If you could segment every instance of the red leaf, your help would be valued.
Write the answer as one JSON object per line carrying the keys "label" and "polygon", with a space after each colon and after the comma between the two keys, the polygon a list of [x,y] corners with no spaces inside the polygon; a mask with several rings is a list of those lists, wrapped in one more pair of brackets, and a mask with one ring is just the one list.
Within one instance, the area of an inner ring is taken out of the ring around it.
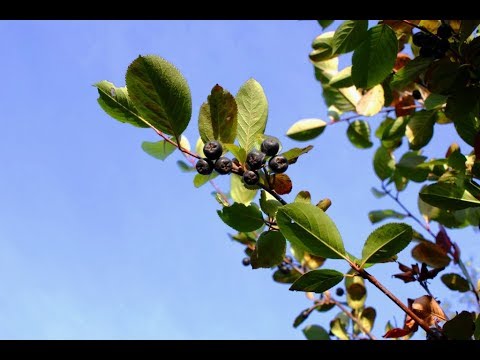
{"label": "red leaf", "polygon": [[410,56],[404,53],[398,53],[397,56],[394,66],[394,70],[398,71],[399,70],[405,66],[410,60],[411,62]]}
{"label": "red leaf", "polygon": [[446,232],[445,228],[441,225],[440,224],[440,229],[437,235],[436,236],[436,244],[440,246],[445,252],[450,253],[453,244],[452,244],[451,240]]}
{"label": "red leaf", "polygon": [[415,106],[415,101],[412,95],[406,95],[408,96],[403,96],[395,105],[395,112],[397,117],[408,115],[409,115],[415,112],[414,104]]}
{"label": "red leaf", "polygon": [[410,329],[395,328],[390,330],[385,334],[384,333],[383,338],[396,338],[403,337],[408,335],[413,331]]}

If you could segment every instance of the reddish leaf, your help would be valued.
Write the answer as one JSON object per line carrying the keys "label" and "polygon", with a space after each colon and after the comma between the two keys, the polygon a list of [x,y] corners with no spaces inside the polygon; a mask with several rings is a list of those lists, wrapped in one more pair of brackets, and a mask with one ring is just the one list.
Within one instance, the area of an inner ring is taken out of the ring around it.
{"label": "reddish leaf", "polygon": [[399,70],[405,66],[410,60],[411,62],[410,56],[404,53],[398,53],[397,56],[394,66],[394,70],[398,71]]}
{"label": "reddish leaf", "polygon": [[450,253],[452,249],[453,244],[452,244],[451,240],[446,232],[445,228],[441,225],[440,224],[440,229],[436,236],[436,244],[440,246],[445,252]]}
{"label": "reddish leaf", "polygon": [[404,272],[412,271],[412,269],[405,265],[399,262],[398,261],[399,269]]}
{"label": "reddish leaf", "polygon": [[277,194],[282,195],[290,193],[292,189],[292,182],[288,175],[284,174],[275,174],[271,179],[271,184],[270,184],[273,189]]}
{"label": "reddish leaf", "polygon": [[415,112],[415,107],[414,109],[415,101],[412,95],[407,95],[402,97],[401,97],[399,101],[395,104],[395,112],[397,117],[408,115],[409,115]]}
{"label": "reddish leaf", "polygon": [[406,284],[407,283],[415,281],[415,279],[413,275],[413,273],[408,272],[404,272],[406,273],[394,274],[393,277],[403,280]]}
{"label": "reddish leaf", "polygon": [[413,331],[410,329],[395,328],[390,330],[382,336],[384,337],[382,338],[398,338],[403,337],[408,335]]}

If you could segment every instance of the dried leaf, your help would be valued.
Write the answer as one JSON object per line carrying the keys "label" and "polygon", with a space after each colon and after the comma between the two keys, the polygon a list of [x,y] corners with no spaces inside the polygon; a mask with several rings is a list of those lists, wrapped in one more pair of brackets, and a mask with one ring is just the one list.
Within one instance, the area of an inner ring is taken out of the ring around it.
{"label": "dried leaf", "polygon": [[[414,300],[409,306],[415,314],[421,318],[430,326],[435,324],[440,321],[446,321],[447,317],[440,306],[435,299],[428,295],[425,295]],[[409,299],[409,303],[412,301]]]}
{"label": "dried leaf", "polygon": [[402,97],[401,97],[397,103],[395,105],[395,112],[397,117],[409,115],[414,113],[416,108],[412,107],[415,105],[415,101],[412,95],[407,95]]}
{"label": "dried leaf", "polygon": [[292,189],[292,182],[289,176],[285,174],[275,174],[275,175],[271,177],[270,184],[272,188],[277,194],[282,195],[290,193]]}

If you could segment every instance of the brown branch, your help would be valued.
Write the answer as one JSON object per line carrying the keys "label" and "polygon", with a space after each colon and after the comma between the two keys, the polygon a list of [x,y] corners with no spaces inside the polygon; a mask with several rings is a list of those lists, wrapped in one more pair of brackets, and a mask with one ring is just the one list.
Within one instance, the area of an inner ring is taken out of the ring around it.
{"label": "brown branch", "polygon": [[366,334],[371,340],[377,340],[374,335],[363,326],[360,320],[356,317],[346,308],[340,302],[335,299],[331,298],[330,301],[332,302],[338,307],[355,323],[356,323],[360,330]]}
{"label": "brown branch", "polygon": [[202,159],[199,155],[188,150],[182,147],[177,139],[178,143],[175,143],[177,142],[171,140],[168,136],[159,130],[151,126],[152,129],[167,142],[176,147],[182,152],[191,156],[197,159]]}

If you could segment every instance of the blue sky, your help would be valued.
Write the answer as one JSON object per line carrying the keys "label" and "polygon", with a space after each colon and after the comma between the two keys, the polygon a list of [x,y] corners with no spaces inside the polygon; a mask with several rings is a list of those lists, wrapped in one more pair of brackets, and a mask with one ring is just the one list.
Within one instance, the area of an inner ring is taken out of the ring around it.
{"label": "blue sky", "polygon": [[[287,286],[272,282],[270,270],[252,270],[241,265],[244,249],[226,236],[230,229],[215,215],[219,205],[212,199],[210,187],[193,188],[192,174],[180,173],[175,163],[180,153],[162,162],[143,153],[140,142],[158,140],[153,131],[126,126],[108,117],[97,105],[93,83],[105,79],[123,87],[127,65],[140,54],[159,54],[175,64],[188,80],[192,91],[194,112],[186,136],[195,144],[198,109],[216,82],[235,94],[242,83],[252,76],[263,85],[269,101],[268,134],[280,137],[285,148],[300,145],[283,135],[294,121],[309,117],[326,118],[326,110],[308,56],[312,39],[322,30],[315,21],[0,21],[0,47],[7,50],[0,60],[2,70],[2,122],[0,196],[0,339],[303,339],[301,331],[292,327],[293,318],[310,303],[303,294],[290,292]],[[349,251],[359,254],[365,239],[374,228],[367,219],[368,209],[396,208],[391,201],[374,199],[369,187],[379,185],[370,165],[374,149],[356,151],[345,136],[345,123],[329,127],[321,137],[311,142],[316,148],[288,170],[295,190],[285,198],[290,201],[299,190],[309,190],[315,200],[329,196],[334,205],[327,211],[339,227]],[[373,333],[382,335],[386,320],[396,318],[400,325],[404,314],[375,289],[369,287],[368,303],[381,311]],[[396,267],[387,263],[371,270],[403,299],[424,295],[420,287],[390,278]],[[468,149],[452,132],[451,126],[436,126],[434,141],[425,149],[428,156],[442,156],[453,139]],[[466,257],[479,251],[478,235],[470,229],[450,233],[461,246]],[[328,324],[335,311],[312,315],[306,323]],[[452,296],[437,279],[431,290],[442,299]],[[416,191],[410,190],[404,201],[416,211]],[[347,268],[341,261],[327,261],[326,265],[346,272]],[[409,251],[404,251],[399,258],[409,264]],[[461,310],[465,305],[452,303],[451,310]],[[225,189],[226,178],[218,182]],[[372,119],[374,129],[380,119]]]}

